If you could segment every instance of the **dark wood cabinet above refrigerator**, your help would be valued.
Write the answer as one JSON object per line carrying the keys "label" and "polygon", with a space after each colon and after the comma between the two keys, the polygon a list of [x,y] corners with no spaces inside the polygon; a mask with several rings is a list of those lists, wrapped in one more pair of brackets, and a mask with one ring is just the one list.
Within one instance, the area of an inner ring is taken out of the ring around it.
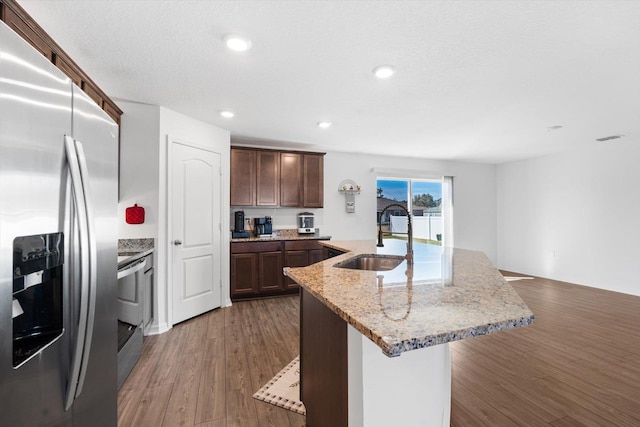
{"label": "dark wood cabinet above refrigerator", "polygon": [[66,75],[118,124],[120,124],[120,119],[123,112],[62,49],[26,12],[15,0],[0,0],[0,18],[15,32],[32,46]]}

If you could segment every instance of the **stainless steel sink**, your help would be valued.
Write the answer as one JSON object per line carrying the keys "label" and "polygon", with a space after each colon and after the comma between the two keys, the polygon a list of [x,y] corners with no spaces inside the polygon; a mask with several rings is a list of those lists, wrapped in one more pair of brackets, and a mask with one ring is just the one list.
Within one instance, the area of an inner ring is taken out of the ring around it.
{"label": "stainless steel sink", "polygon": [[360,270],[383,271],[392,270],[406,259],[404,256],[385,255],[367,254],[361,254],[341,262],[335,264],[334,267]]}

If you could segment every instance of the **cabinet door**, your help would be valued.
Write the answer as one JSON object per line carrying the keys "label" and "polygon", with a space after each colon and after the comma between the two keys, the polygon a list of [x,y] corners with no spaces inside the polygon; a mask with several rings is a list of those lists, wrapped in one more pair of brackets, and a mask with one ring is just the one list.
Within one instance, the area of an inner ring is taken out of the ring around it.
{"label": "cabinet door", "polygon": [[231,254],[231,297],[239,296],[256,293],[258,289],[257,284],[257,277],[256,254],[250,253],[242,253],[238,254]]}
{"label": "cabinet door", "polygon": [[324,258],[324,253],[323,249],[319,249],[310,250],[309,253],[309,265],[314,264],[323,260]]}
{"label": "cabinet door", "polygon": [[230,151],[231,164],[230,167],[230,202],[231,206],[254,206],[256,202],[256,150],[233,149],[233,147]]}
{"label": "cabinet door", "polygon": [[281,250],[276,252],[263,252],[258,254],[258,292],[264,292],[281,291],[282,289],[283,278],[282,265],[282,254]]}
{"label": "cabinet door", "polygon": [[302,155],[298,153],[292,153],[282,152],[280,155],[280,206],[293,207],[297,207],[302,206],[302,199],[301,195],[302,191]]}
{"label": "cabinet door", "polygon": [[[309,265],[309,250],[290,250],[285,252],[285,266],[290,267],[304,267]],[[297,288],[298,284],[294,281],[288,277],[285,277],[285,289]]]}
{"label": "cabinet door", "polygon": [[280,177],[279,173],[280,153],[271,151],[256,151],[257,163],[256,169],[257,175],[256,205],[261,206],[277,206],[279,203],[280,190],[279,183]]}
{"label": "cabinet door", "polygon": [[303,206],[311,208],[323,208],[323,155],[308,154],[304,154],[303,165]]}

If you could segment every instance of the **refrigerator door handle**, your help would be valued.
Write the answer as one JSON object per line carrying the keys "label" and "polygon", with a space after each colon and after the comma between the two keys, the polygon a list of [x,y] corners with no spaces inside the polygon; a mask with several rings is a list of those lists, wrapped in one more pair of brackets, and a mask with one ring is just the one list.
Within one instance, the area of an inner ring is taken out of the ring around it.
{"label": "refrigerator door handle", "polygon": [[64,145],[71,182],[73,198],[77,214],[75,219],[78,226],[80,261],[81,272],[80,277],[80,311],[78,321],[78,327],[72,353],[72,359],[65,401],[65,411],[71,407],[77,394],[78,384],[80,374],[87,323],[89,288],[89,259],[87,255],[86,242],[88,231],[84,191],[76,147],[73,139],[69,136],[65,135]]}
{"label": "refrigerator door handle", "polygon": [[91,202],[89,184],[90,178],[88,172],[86,158],[83,147],[80,141],[75,140],[76,149],[78,156],[80,172],[82,179],[83,194],[85,201],[85,210],[87,226],[87,231],[89,258],[89,283],[88,306],[87,324],[85,333],[82,360],[80,374],[76,394],[76,398],[82,391],[87,370],[92,340],[94,328],[96,305],[97,281],[97,248],[93,210]]}

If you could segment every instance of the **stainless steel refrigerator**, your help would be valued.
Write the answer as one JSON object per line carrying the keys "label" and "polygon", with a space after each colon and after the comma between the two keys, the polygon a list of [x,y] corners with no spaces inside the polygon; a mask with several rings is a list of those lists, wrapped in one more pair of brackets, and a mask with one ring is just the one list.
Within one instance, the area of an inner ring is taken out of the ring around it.
{"label": "stainless steel refrigerator", "polygon": [[117,422],[116,369],[117,179],[118,125],[61,72],[0,21],[0,426],[115,426]]}

